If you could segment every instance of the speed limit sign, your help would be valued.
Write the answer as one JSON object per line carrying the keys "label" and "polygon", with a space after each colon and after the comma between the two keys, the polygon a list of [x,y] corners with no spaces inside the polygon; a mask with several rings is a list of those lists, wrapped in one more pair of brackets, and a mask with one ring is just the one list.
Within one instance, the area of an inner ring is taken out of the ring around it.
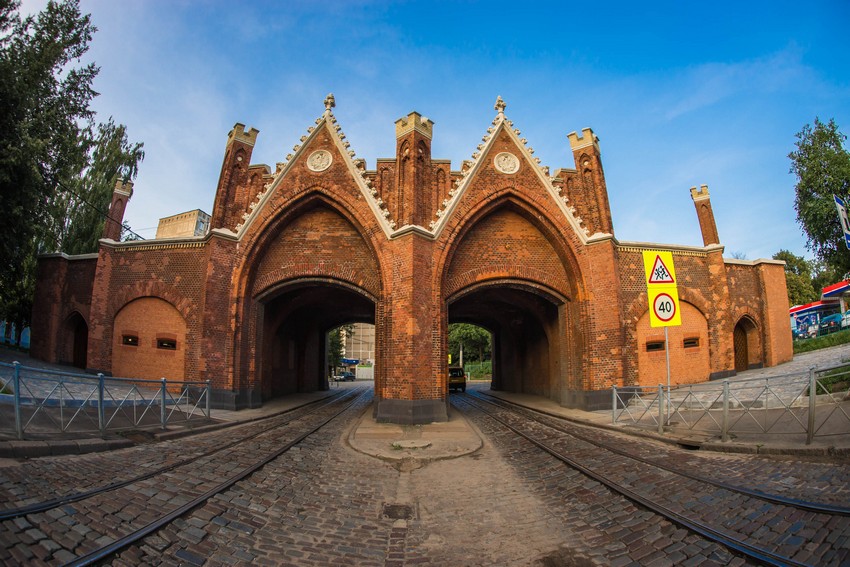
{"label": "speed limit sign", "polygon": [[650,323],[651,327],[677,326],[681,324],[681,317],[679,309],[679,301],[677,289],[673,286],[656,289],[648,288],[650,311]]}
{"label": "speed limit sign", "polygon": [[676,313],[676,305],[670,294],[662,292],[656,296],[653,302],[653,310],[656,317],[663,322],[668,322],[672,320]]}

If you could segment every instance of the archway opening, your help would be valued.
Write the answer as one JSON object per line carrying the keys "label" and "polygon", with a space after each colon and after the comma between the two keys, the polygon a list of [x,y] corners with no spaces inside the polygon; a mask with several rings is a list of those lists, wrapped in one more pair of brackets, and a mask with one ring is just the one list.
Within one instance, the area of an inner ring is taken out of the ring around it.
{"label": "archway opening", "polygon": [[71,363],[74,367],[84,369],[87,367],[88,326],[85,320],[80,313],[75,311],[66,321],[65,326],[65,334],[67,343],[65,356],[63,358]]}
{"label": "archway opening", "polygon": [[749,369],[762,367],[762,359],[761,346],[757,326],[753,320],[746,316],[741,318],[734,328],[733,336],[735,363],[735,368],[736,372],[741,372]]}
{"label": "archway opening", "polygon": [[301,392],[310,392],[328,389],[335,365],[330,356],[329,333],[344,324],[363,323],[375,324],[375,302],[365,294],[352,287],[341,285],[331,281],[305,281],[287,286],[271,296],[263,299],[262,336],[258,365],[261,371],[261,391],[263,400]]}
{"label": "archway opening", "polygon": [[467,377],[474,380],[490,380],[492,376],[492,352],[493,336],[491,332],[483,327],[468,323],[451,323],[448,330],[449,367],[464,368]]}
{"label": "archway opening", "polygon": [[537,287],[508,282],[494,283],[468,291],[449,303],[448,323],[469,323],[489,330],[492,335],[492,389],[545,396],[551,399],[559,400],[562,383],[561,344],[559,331],[564,315],[564,302]]}

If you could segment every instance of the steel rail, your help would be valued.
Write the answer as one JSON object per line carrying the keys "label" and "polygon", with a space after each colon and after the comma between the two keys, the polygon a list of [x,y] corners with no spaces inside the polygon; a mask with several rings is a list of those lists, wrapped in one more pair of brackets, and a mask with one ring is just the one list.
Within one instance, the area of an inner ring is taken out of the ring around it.
{"label": "steel rail", "polygon": [[[340,392],[279,413],[254,420],[248,423],[254,424],[267,420],[278,420],[283,416],[292,418],[276,424],[271,427],[234,440],[222,445],[218,445],[213,449],[179,461],[170,465],[158,468],[137,476],[78,492],[20,507],[0,510],[0,521],[13,519],[35,513],[42,512],[121,488],[174,470],[199,459],[212,456],[243,442],[248,441],[277,428],[282,427],[301,417],[310,415],[334,403],[344,401],[347,394]],[[290,415],[300,409],[326,401],[329,403],[312,408],[305,413],[295,416]]]}
{"label": "steel rail", "polygon": [[464,402],[474,407],[492,419],[539,448],[548,454],[619,494],[680,526],[722,545],[747,557],[765,564],[781,567],[791,566],[796,567],[811,567],[810,564],[805,564],[752,545],[716,530],[709,525],[691,519],[644,497],[637,493],[580,464],[573,459],[544,444],[531,436],[519,430],[494,413],[485,409],[467,398]]}
{"label": "steel rail", "polygon": [[[621,456],[700,482],[706,483],[723,489],[753,497],[774,504],[778,504],[817,513],[842,516],[850,516],[850,508],[841,506],[792,498],[748,488],[716,480],[650,460],[645,458],[611,446],[583,435],[564,425],[547,423],[529,414],[528,418],[544,425],[573,436],[583,441]],[[557,417],[479,392],[475,397],[487,403],[500,407],[508,407],[530,414],[537,414],[557,421]],[[480,396],[487,396],[495,400],[481,398]],[[573,424],[572,429],[581,427]]]}
{"label": "steel rail", "polygon": [[[74,567],[90,565],[106,558],[129,546],[150,534],[157,531],[195,508],[201,505],[214,496],[228,489],[282,455],[290,449],[321,429],[352,406],[367,393],[369,389],[357,391],[357,396],[351,396],[350,400],[340,399],[349,403],[315,426],[287,443],[277,450],[207,491],[169,513],[126,535],[105,546],[96,549],[69,562],[63,564],[63,567]],[[318,409],[324,409],[332,404],[328,404]]]}

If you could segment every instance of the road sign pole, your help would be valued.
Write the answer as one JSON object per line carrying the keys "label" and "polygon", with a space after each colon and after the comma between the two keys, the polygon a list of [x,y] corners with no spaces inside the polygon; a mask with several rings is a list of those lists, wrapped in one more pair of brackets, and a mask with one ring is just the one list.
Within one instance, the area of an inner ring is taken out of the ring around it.
{"label": "road sign pole", "polygon": [[666,369],[667,387],[667,399],[666,418],[665,422],[669,427],[670,413],[670,349],[668,327],[664,326],[665,338]]}

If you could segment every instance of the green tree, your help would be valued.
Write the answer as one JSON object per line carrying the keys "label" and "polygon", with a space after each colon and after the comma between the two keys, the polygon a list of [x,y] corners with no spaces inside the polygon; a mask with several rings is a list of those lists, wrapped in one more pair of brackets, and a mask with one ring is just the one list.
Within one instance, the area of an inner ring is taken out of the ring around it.
{"label": "green tree", "polygon": [[459,356],[461,345],[463,349],[465,362],[483,361],[487,355],[491,353],[491,335],[487,330],[472,324],[462,323],[449,324],[449,334],[448,338],[449,346],[449,351],[452,357],[452,363],[457,364],[460,360]]}
{"label": "green tree", "polygon": [[817,259],[812,261],[812,285],[819,298],[823,288],[841,281],[846,277],[845,272],[839,270],[832,266],[827,265],[823,262]]}
{"label": "green tree", "polygon": [[[18,0],[0,0],[0,166],[0,208],[7,237],[0,241],[0,317],[13,321],[19,330],[28,324],[32,305],[37,253],[58,251],[73,226],[75,233],[70,242],[89,242],[102,234],[102,222],[95,228],[85,220],[80,220],[82,196],[99,192],[100,182],[96,177],[106,177],[112,161],[116,168],[109,189],[117,175],[134,175],[142,155],[140,145],[127,142],[123,126],[117,126],[110,120],[95,131],[90,104],[96,93],[91,85],[99,70],[93,63],[85,65],[80,63],[96,30],[88,16],[81,13],[78,0],[50,0],[40,14],[21,19]],[[116,145],[127,159],[113,159]],[[73,250],[91,250],[91,246],[74,244]],[[95,163],[102,158],[108,163]]]}
{"label": "green tree", "polygon": [[340,366],[343,356],[344,344],[346,337],[351,337],[354,333],[354,328],[353,324],[346,324],[331,330],[328,334],[328,364],[332,372]]}
{"label": "green tree", "polygon": [[67,200],[69,205],[65,210],[64,218],[56,224],[66,231],[61,240],[63,251],[69,254],[83,254],[97,251],[98,241],[101,237],[105,220],[112,197],[114,187],[117,180],[127,181],[136,177],[139,164],[144,158],[143,143],[131,144],[128,139],[125,125],[116,125],[111,116],[108,121],[98,126],[98,133],[91,147],[88,162],[90,164],[80,178],[73,180],[74,189],[63,191],[63,195]]}
{"label": "green tree", "polygon": [[819,290],[816,290],[813,284],[813,278],[812,273],[813,267],[812,262],[794,254],[787,250],[783,249],[773,255],[773,259],[785,261],[785,273],[787,288],[788,298],[790,306],[806,304],[817,300],[820,295]]}
{"label": "green tree", "polygon": [[832,119],[825,124],[816,117],[814,126],[806,125],[797,135],[796,150],[789,154],[792,163],[790,171],[797,176],[795,205],[797,219],[808,238],[807,248],[828,266],[841,274],[846,274],[850,269],[850,253],[844,243],[843,231],[839,221],[833,196],[837,196],[847,202],[850,198],[850,154],[844,147],[846,136],[839,131],[838,127]]}
{"label": "green tree", "polygon": [[0,278],[3,290],[24,278],[25,260],[31,249],[21,243],[36,240],[38,251],[56,249],[55,224],[57,206],[56,189],[60,183],[78,176],[85,164],[85,125],[91,121],[92,115],[89,105],[95,93],[91,84],[98,70],[93,64],[77,67],[70,65],[82,57],[95,30],[88,16],[81,14],[77,1],[49,2],[43,12],[22,20],[17,12],[20,3],[15,0],[0,0],[0,75],[3,79],[0,83],[0,208],[4,213],[4,226],[15,238],[4,238],[0,244]]}

